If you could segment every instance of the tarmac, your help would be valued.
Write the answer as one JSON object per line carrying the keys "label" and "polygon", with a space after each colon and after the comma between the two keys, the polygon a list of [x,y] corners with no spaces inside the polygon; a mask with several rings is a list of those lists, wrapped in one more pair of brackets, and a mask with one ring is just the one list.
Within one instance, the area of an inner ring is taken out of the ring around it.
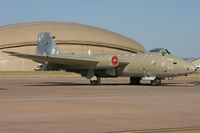
{"label": "tarmac", "polygon": [[45,78],[0,78],[0,133],[148,133],[152,132],[189,133],[195,133],[200,132],[200,78],[192,78],[184,77],[182,78],[175,78],[175,80],[164,80],[161,86],[150,86],[149,82],[142,82],[143,84],[139,86],[135,86],[129,85],[129,78],[106,79],[102,79],[102,85],[98,86],[93,86],[89,85],[89,81],[83,78]]}

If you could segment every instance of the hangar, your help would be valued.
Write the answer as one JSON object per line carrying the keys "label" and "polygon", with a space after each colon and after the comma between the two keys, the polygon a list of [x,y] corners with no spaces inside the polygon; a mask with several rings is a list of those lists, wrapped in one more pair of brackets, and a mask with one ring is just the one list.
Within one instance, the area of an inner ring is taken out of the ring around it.
{"label": "hangar", "polygon": [[116,53],[145,52],[145,50],[143,46],[134,40],[113,32],[99,28],[87,25],[74,23],[62,22],[33,22],[29,23],[25,23],[17,24],[2,26],[0,28],[0,71],[25,71],[32,70],[38,65],[35,62],[25,59],[9,56],[1,51],[14,51],[23,53],[27,53],[34,54],[36,49],[37,37],[40,32],[49,32],[56,37],[55,40],[60,50],[64,53],[84,54],[88,54],[88,52],[92,54]]}

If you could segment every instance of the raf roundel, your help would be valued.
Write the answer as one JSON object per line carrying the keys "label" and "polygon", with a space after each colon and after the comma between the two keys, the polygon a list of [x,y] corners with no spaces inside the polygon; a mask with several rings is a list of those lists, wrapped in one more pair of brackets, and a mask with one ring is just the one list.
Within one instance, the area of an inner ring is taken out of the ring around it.
{"label": "raf roundel", "polygon": [[112,64],[113,66],[117,66],[118,64],[118,57],[117,56],[113,56],[112,59]]}

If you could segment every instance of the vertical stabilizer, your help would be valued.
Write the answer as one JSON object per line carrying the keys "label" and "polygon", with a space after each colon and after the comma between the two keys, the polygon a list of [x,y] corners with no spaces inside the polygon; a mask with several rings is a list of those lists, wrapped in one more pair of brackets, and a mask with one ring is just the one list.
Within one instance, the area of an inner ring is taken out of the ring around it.
{"label": "vertical stabilizer", "polygon": [[49,55],[53,56],[61,54],[61,52],[58,48],[53,38],[49,32],[42,32],[44,33],[40,33],[38,36],[37,48],[36,53],[38,55],[46,55],[51,56]]}

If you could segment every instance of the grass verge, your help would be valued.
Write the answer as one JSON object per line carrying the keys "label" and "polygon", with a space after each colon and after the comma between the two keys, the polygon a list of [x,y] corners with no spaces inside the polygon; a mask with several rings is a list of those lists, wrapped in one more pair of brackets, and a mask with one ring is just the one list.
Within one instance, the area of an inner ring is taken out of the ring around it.
{"label": "grass verge", "polygon": [[81,77],[81,75],[74,73],[70,72],[56,71],[0,71],[0,78],[68,78],[72,77],[76,78]]}

